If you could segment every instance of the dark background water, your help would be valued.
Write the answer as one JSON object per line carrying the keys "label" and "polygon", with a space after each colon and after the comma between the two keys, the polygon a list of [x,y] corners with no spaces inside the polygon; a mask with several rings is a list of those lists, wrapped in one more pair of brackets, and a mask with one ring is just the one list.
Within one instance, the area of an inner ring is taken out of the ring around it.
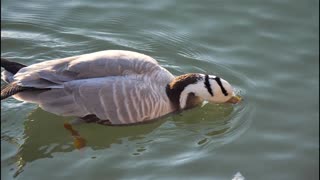
{"label": "dark background water", "polygon": [[1,56],[26,64],[109,49],[132,50],[152,56],[163,66],[176,75],[191,72],[216,74],[230,81],[244,97],[245,101],[236,107],[215,105],[208,105],[175,115],[154,123],[142,126],[115,128],[96,125],[82,125],[76,128],[88,141],[87,147],[81,150],[74,149],[72,139],[62,126],[63,122],[73,119],[56,116],[38,109],[35,105],[19,102],[11,98],[1,103],[1,179],[8,179],[155,179],[209,179],[230,180],[238,171],[247,179],[263,180],[278,179],[300,180],[305,179],[319,179],[319,24],[319,2],[315,0],[272,0],[268,1],[202,0],[172,0],[150,1],[145,0],[109,1],[95,0],[91,1],[1,0]]}

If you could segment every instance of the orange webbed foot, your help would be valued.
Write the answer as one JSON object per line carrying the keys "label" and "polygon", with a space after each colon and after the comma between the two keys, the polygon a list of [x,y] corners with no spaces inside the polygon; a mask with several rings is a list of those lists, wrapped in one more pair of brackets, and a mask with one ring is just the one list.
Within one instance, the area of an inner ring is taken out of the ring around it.
{"label": "orange webbed foot", "polygon": [[74,143],[73,143],[75,147],[75,148],[80,149],[86,146],[86,140],[80,136],[81,135],[77,132],[79,131],[74,130],[71,124],[69,123],[64,123],[64,128],[69,131],[74,139]]}

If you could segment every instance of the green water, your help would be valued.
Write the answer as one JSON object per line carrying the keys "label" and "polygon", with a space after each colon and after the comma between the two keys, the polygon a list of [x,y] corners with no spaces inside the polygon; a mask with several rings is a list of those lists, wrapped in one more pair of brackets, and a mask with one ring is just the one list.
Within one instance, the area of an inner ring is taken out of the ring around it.
{"label": "green water", "polygon": [[247,180],[315,180],[319,179],[319,35],[319,2],[315,0],[272,0],[268,1],[250,0],[201,0],[137,0],[115,1],[91,0],[64,1],[34,0],[29,1],[1,0],[1,56],[26,64],[109,49],[119,49],[136,51],[152,56],[173,74],[178,75],[189,72],[198,72],[218,75],[229,81],[244,98],[243,103],[233,107],[229,105],[207,105],[165,118],[159,121],[141,126],[123,127],[108,127],[90,124],[80,125],[76,128],[87,141],[87,146],[80,150],[74,149],[72,136],[63,128],[63,123],[72,119],[53,115],[42,110],[33,105],[17,101],[11,98],[1,102],[1,179],[37,180],[66,179],[86,180],[91,179],[202,179],[229,180],[239,171]]}

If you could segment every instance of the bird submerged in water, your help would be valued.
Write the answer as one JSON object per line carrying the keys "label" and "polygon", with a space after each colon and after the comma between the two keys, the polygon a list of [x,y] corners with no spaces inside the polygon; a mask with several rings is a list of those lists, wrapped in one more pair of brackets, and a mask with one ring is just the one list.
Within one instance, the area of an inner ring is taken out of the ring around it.
{"label": "bird submerged in water", "polygon": [[239,103],[240,97],[236,96],[231,85],[225,80],[216,76],[204,74],[192,73],[182,75],[176,77],[167,70],[159,65],[156,60],[146,55],[135,52],[119,50],[109,50],[43,62],[27,66],[1,58],[1,65],[4,69],[1,77],[7,84],[1,90],[1,100],[11,96],[18,100],[24,101],[37,104],[46,111],[63,116],[74,116],[86,122],[94,122],[107,125],[118,125],[133,124],[150,121],[171,113],[194,107],[202,103],[204,100],[215,103]]}

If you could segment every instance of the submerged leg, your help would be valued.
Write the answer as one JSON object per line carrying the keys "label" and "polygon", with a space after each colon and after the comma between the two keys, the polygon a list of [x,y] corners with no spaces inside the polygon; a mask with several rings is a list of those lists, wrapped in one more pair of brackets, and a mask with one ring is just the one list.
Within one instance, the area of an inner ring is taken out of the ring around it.
{"label": "submerged leg", "polygon": [[64,128],[69,131],[74,139],[74,144],[75,148],[80,149],[86,146],[86,140],[82,137],[81,136],[77,131],[73,129],[72,125],[76,125],[84,123],[95,123],[103,125],[112,125],[109,120],[102,120],[97,117],[94,115],[87,115],[87,116],[79,118],[77,118],[73,120],[69,123],[64,123]]}
{"label": "submerged leg", "polygon": [[79,131],[74,130],[71,124],[69,123],[64,123],[64,128],[68,130],[71,134],[74,139],[74,144],[75,148],[80,149],[84,147],[85,147],[86,143],[86,140],[80,136],[81,135],[77,132]]}

